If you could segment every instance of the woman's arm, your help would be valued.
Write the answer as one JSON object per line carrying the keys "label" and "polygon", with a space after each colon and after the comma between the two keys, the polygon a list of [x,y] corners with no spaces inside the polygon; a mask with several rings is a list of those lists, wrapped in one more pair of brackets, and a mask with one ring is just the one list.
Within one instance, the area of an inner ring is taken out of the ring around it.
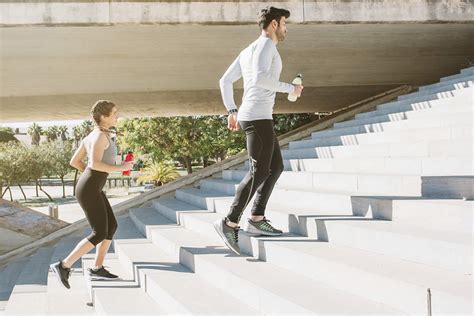
{"label": "woman's arm", "polygon": [[78,148],[75,152],[70,161],[70,165],[75,168],[83,172],[86,167],[86,165],[83,160],[85,159],[87,154],[84,145],[83,141],[82,140]]}

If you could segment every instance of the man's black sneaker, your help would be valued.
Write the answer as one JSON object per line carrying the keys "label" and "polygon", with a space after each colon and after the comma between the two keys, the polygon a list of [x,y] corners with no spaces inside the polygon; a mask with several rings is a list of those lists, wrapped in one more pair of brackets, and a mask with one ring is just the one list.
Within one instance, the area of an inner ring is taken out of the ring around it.
{"label": "man's black sneaker", "polygon": [[233,228],[227,225],[226,223],[226,219],[220,219],[214,223],[214,227],[216,231],[223,240],[224,242],[229,248],[231,250],[236,254],[240,254],[240,248],[238,244],[238,237],[239,227]]}
{"label": "man's black sneaker", "polygon": [[244,231],[249,233],[252,234],[270,236],[278,236],[282,235],[282,231],[275,228],[268,222],[271,222],[264,217],[261,221],[259,221],[255,222],[250,219],[246,222],[244,227]]}
{"label": "man's black sneaker", "polygon": [[50,265],[51,270],[56,276],[58,280],[65,288],[70,289],[70,286],[68,280],[70,276],[71,272],[71,270],[72,269],[63,267],[62,262],[63,261],[59,261]]}
{"label": "man's black sneaker", "polygon": [[118,276],[111,273],[106,269],[102,266],[102,267],[97,269],[89,268],[88,269],[88,273],[92,281],[93,280],[113,280],[118,278]]}

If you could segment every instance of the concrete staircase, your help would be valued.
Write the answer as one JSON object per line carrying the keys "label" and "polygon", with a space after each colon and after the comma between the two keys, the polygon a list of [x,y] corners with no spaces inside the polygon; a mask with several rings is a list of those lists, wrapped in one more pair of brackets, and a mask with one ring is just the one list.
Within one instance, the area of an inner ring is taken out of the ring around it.
{"label": "concrete staircase", "polygon": [[472,257],[474,198],[473,134],[474,114],[474,66],[456,75],[377,107],[374,111],[358,114],[354,119],[335,124],[333,128],[315,133],[309,138],[292,142],[282,150],[286,167],[271,197],[266,214],[275,226],[283,228],[286,233],[281,237],[255,237],[240,232],[240,244],[245,256],[234,256],[226,249],[212,227],[212,223],[226,214],[238,184],[248,169],[248,163],[201,181],[192,187],[177,190],[174,194],[149,201],[147,207],[130,209],[129,214],[120,219],[118,234],[106,265],[121,276],[121,280],[112,282],[90,281],[80,273],[92,264],[92,255],[86,255],[73,274],[70,291],[61,288],[47,272],[47,265],[71,250],[75,242],[88,233],[82,231],[55,244],[45,246],[29,257],[19,259],[0,271],[1,298],[5,314],[132,314],[136,315],[177,314],[326,314],[331,313],[369,315],[410,314],[427,315],[427,288],[432,292],[432,315],[472,315]]}

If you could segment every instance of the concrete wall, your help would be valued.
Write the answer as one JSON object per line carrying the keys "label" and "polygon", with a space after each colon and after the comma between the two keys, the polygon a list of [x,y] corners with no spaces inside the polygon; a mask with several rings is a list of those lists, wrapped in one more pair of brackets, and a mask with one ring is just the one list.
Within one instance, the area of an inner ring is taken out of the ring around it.
{"label": "concrete wall", "polygon": [[[217,82],[238,53],[260,34],[257,25],[138,25],[67,27],[46,27],[30,26],[1,28],[2,47],[0,69],[1,78],[0,93],[0,122],[82,119],[87,118],[91,106],[97,99],[110,99],[118,104],[122,116],[163,116],[225,113]],[[290,82],[297,73],[303,73],[305,90],[301,99],[294,103],[287,101],[285,94],[278,94],[275,111],[281,113],[332,111],[403,84],[421,85],[437,82],[440,77],[454,74],[474,61],[474,25],[465,23],[439,24],[394,23],[380,24],[294,24],[289,26],[287,39],[278,46],[284,65],[280,80]],[[240,80],[236,85],[235,101],[240,105],[242,84]]]}
{"label": "concrete wall", "polygon": [[62,221],[53,219],[48,216],[25,207],[19,204],[10,202],[0,198],[0,254],[4,253],[38,239],[68,225],[67,223]]}
{"label": "concrete wall", "polygon": [[111,24],[134,23],[142,24],[155,23],[235,23],[239,24],[254,23],[256,18],[256,12],[263,7],[270,4],[288,9],[292,12],[291,21],[295,23],[309,22],[314,23],[339,22],[383,22],[474,21],[474,1],[470,0],[356,0],[352,1],[342,0],[327,1],[311,0],[267,1],[126,1],[57,0],[53,1],[21,0],[0,0],[0,25],[20,25],[43,24],[49,25],[62,24]]}

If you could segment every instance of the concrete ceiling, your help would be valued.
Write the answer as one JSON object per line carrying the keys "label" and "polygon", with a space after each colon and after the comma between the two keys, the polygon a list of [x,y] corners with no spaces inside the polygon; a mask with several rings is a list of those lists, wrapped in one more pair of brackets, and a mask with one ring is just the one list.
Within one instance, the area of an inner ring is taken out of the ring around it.
{"label": "concrete ceiling", "polygon": [[[0,28],[1,47],[0,80],[0,122],[45,120],[82,119],[88,117],[90,107],[97,99],[110,99],[118,105],[123,116],[161,116],[203,114],[222,114],[224,110],[218,89],[218,80],[228,66],[241,50],[259,35],[258,28],[250,25],[187,25],[58,26],[53,27],[35,26],[7,27]],[[418,23],[359,24],[290,24],[287,41],[278,45],[284,64],[281,80],[289,81],[299,72],[303,72],[305,89],[303,97],[296,103],[285,102],[283,94],[278,97],[275,112],[331,111],[402,84],[422,85],[438,81],[440,77],[453,74],[474,62],[474,24],[468,23],[434,24]],[[241,92],[237,91],[235,100],[240,100]]]}

